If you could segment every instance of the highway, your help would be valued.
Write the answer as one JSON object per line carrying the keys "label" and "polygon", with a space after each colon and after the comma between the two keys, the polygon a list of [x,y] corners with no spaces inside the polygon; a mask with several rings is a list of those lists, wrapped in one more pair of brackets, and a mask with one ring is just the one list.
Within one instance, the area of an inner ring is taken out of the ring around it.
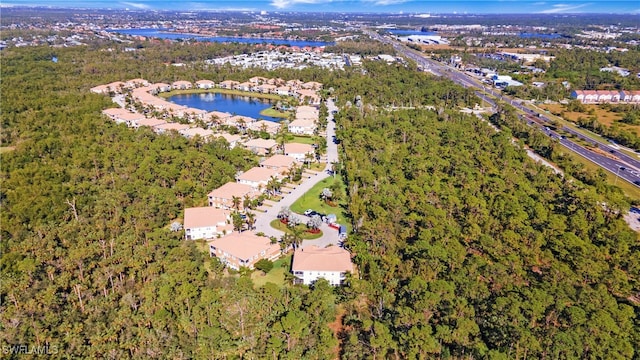
{"label": "highway", "polygon": [[547,135],[557,140],[559,144],[608,171],[616,175],[615,183],[619,178],[640,187],[640,161],[636,158],[619,151],[619,147],[614,146],[605,139],[598,141],[594,140],[571,128],[564,126],[560,129],[564,132],[587,142],[609,154],[608,156],[589,150],[577,143],[546,126],[542,122],[551,123],[552,121],[544,111],[531,109],[521,99],[513,98],[504,95],[499,91],[485,85],[468,75],[454,68],[426,57],[401,43],[389,37],[380,35],[367,29],[363,31],[374,39],[390,45],[400,54],[416,62],[423,70],[431,73],[436,76],[446,77],[463,87],[474,89],[476,95],[494,108],[496,104],[494,99],[498,98],[508,103],[528,115],[527,117],[521,116],[522,120],[528,118],[528,125],[537,127]]}

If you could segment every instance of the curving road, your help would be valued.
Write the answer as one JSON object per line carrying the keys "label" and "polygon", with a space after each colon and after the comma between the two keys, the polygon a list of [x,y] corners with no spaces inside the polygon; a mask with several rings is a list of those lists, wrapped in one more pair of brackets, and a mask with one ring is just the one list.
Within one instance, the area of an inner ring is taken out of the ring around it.
{"label": "curving road", "polygon": [[[327,99],[327,105],[329,112],[326,132],[327,140],[327,164],[324,171],[318,173],[305,180],[288,194],[284,194],[282,199],[272,206],[268,208],[266,212],[260,212],[256,213],[256,220],[254,232],[261,232],[268,236],[274,236],[279,239],[284,233],[270,226],[270,222],[277,218],[278,213],[283,206],[290,207],[296,200],[302,196],[320,181],[330,176],[331,162],[338,162],[338,156],[337,145],[334,140],[335,134],[335,122],[333,118],[333,111],[338,111],[333,101]],[[321,227],[323,234],[321,238],[313,240],[304,240],[300,246],[302,248],[313,245],[323,248],[329,245],[339,245],[338,231],[323,223]],[[305,224],[308,219],[306,215],[298,214],[299,217]]]}

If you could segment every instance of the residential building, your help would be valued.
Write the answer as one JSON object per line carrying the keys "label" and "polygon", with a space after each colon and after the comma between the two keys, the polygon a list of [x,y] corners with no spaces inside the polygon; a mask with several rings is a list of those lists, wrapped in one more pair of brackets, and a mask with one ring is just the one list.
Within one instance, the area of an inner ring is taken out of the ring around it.
{"label": "residential building", "polygon": [[257,154],[263,156],[269,154],[273,154],[277,145],[277,141],[270,139],[251,139],[243,144],[244,147]]}
{"label": "residential building", "polygon": [[195,128],[190,128],[179,131],[185,137],[190,139],[195,137],[196,136],[200,136],[202,139],[207,140],[215,133],[212,130],[200,128],[201,127],[193,127]]}
{"label": "residential building", "polygon": [[202,89],[211,89],[215,87],[215,83],[213,81],[209,80],[200,80],[196,82],[196,84],[197,88]]}
{"label": "residential building", "polygon": [[251,130],[258,131],[264,131],[272,135],[277,134],[281,126],[280,123],[264,120],[259,120],[250,124],[249,127]]}
{"label": "residential building", "polygon": [[233,225],[230,224],[231,220],[230,213],[228,210],[213,208],[215,207],[196,207],[185,209],[184,220],[185,240],[210,239],[233,232]]}
{"label": "residential building", "polygon": [[[247,197],[253,200],[261,194],[249,185],[236,182],[229,182],[210,192],[208,195],[209,206],[229,210],[245,210],[243,202],[246,196]],[[241,200],[238,205],[238,209],[235,208],[233,201],[235,197]]]}
{"label": "residential building", "polygon": [[284,146],[284,154],[292,157],[299,162],[303,162],[308,161],[309,157],[308,155],[314,155],[315,151],[312,145],[299,143],[285,143]]}
{"label": "residential building", "polygon": [[166,121],[155,118],[148,118],[140,120],[139,120],[134,124],[137,126],[131,126],[137,129],[137,128],[144,126],[146,126],[151,128],[155,128],[157,126],[163,125],[167,123]]}
{"label": "residential building", "polygon": [[249,185],[256,191],[263,192],[271,178],[282,179],[282,177],[278,170],[268,168],[260,167],[254,167],[243,173],[238,175],[236,179],[238,183],[243,184]]}
{"label": "residential building", "polygon": [[345,278],[347,272],[353,272],[354,269],[349,252],[342,248],[335,246],[331,246],[324,248],[319,248],[313,245],[302,249],[297,249],[293,255],[292,268],[292,272],[295,277],[294,283],[309,285],[321,278],[326,279],[331,285],[335,286],[340,285]]}
{"label": "residential building", "polygon": [[233,233],[222,238],[213,240],[209,242],[210,254],[211,257],[217,257],[223,264],[232,269],[238,270],[242,267],[253,269],[256,262],[262,259],[275,260],[281,255],[280,247],[277,243],[272,244],[270,239],[266,237],[258,236],[246,230],[245,232]]}
{"label": "residential building", "polygon": [[299,135],[313,135],[317,127],[315,120],[303,119],[296,119],[288,124],[288,132]]}
{"label": "residential building", "polygon": [[238,144],[241,139],[241,135],[234,135],[227,133],[219,133],[212,136],[216,137],[220,137],[225,139],[229,144],[229,148],[232,149]]}
{"label": "residential building", "polygon": [[189,128],[191,127],[188,125],[170,122],[165,124],[159,125],[154,127],[156,133],[161,134],[174,130],[178,132],[180,132]]}
{"label": "residential building", "polygon": [[263,167],[276,170],[281,174],[287,173],[295,163],[296,161],[294,158],[286,155],[277,154],[270,157],[261,162],[259,166]]}
{"label": "residential building", "polygon": [[179,90],[183,90],[190,89],[194,86],[193,85],[191,82],[182,80],[179,80],[172,83],[172,89]]}

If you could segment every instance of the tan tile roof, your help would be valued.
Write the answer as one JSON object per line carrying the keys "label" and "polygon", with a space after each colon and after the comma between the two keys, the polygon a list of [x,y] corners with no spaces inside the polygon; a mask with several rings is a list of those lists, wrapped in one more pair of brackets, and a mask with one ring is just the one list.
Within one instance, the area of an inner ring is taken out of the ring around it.
{"label": "tan tile roof", "polygon": [[277,170],[268,168],[260,167],[254,167],[247,171],[237,177],[238,181],[242,180],[246,181],[257,182],[268,182],[272,176],[276,177],[280,176]]}
{"label": "tan tile roof", "polygon": [[235,182],[229,182],[212,191],[208,195],[209,197],[225,199],[231,199],[235,196],[243,199],[246,194],[252,197],[255,193],[253,189],[250,185],[242,184]]}
{"label": "tan tile roof", "polygon": [[276,168],[283,167],[290,167],[296,162],[294,158],[291,157],[286,155],[282,155],[278,154],[279,155],[274,155],[264,160],[260,165],[264,167],[278,167]]}
{"label": "tan tile roof", "polygon": [[193,127],[195,128],[191,128],[183,130],[180,132],[185,136],[190,138],[197,135],[201,136],[203,138],[207,138],[212,135],[213,135],[213,131],[208,129],[204,129],[199,127]]}
{"label": "tan tile roof", "polygon": [[300,154],[313,153],[314,149],[311,145],[307,144],[297,143],[286,143],[284,146],[284,150],[285,154]]}
{"label": "tan tile roof", "polygon": [[259,148],[270,149],[277,145],[276,141],[272,139],[254,139],[247,141],[244,145],[245,147],[252,148],[250,147]]}
{"label": "tan tile roof", "polygon": [[138,126],[146,126],[153,127],[161,125],[166,124],[166,121],[155,118],[147,118],[149,119],[144,119],[137,121]]}
{"label": "tan tile roof", "polygon": [[184,218],[184,228],[188,229],[204,227],[211,227],[226,223],[229,216],[229,211],[212,207],[195,207],[193,208],[186,208]]}
{"label": "tan tile roof", "polygon": [[130,113],[131,112],[123,108],[117,107],[119,108],[112,108],[104,109],[102,112],[102,113],[111,117],[118,117],[124,114]]}
{"label": "tan tile roof", "polygon": [[320,271],[343,272],[349,271],[353,273],[353,265],[351,261],[350,254],[347,250],[336,246],[332,246],[325,248],[319,248],[313,245],[302,249],[296,250],[293,257],[292,267],[292,271]]}
{"label": "tan tile roof", "polygon": [[[248,231],[239,233],[235,232],[231,234],[218,239],[213,240],[208,243],[210,245],[240,259],[247,260],[255,256],[262,257],[266,257],[279,250],[279,244],[271,244],[270,238],[258,236]],[[266,252],[264,256],[259,255],[262,251]]]}
{"label": "tan tile roof", "polygon": [[238,141],[242,138],[241,137],[240,135],[234,135],[227,133],[220,133],[213,136],[217,137],[221,137],[225,139],[230,144]]}
{"label": "tan tile roof", "polygon": [[185,124],[173,123],[167,123],[165,124],[156,126],[156,129],[169,130],[174,130],[179,131],[188,129],[190,126]]}

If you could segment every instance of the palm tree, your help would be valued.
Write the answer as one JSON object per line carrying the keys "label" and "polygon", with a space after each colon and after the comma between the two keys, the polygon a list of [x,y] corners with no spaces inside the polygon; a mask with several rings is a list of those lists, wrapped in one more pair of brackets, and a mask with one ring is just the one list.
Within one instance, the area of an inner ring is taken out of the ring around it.
{"label": "palm tree", "polygon": [[253,229],[256,221],[256,216],[255,214],[251,212],[247,212],[246,215],[246,222],[248,226],[248,229],[251,230]]}
{"label": "palm tree", "polygon": [[235,207],[236,211],[239,211],[240,203],[241,205],[241,200],[240,198],[236,196],[232,196],[232,204],[234,209]]}
{"label": "palm tree", "polygon": [[243,207],[246,211],[246,209],[251,209],[252,207],[252,200],[247,193],[246,195],[245,193],[243,200]]}

